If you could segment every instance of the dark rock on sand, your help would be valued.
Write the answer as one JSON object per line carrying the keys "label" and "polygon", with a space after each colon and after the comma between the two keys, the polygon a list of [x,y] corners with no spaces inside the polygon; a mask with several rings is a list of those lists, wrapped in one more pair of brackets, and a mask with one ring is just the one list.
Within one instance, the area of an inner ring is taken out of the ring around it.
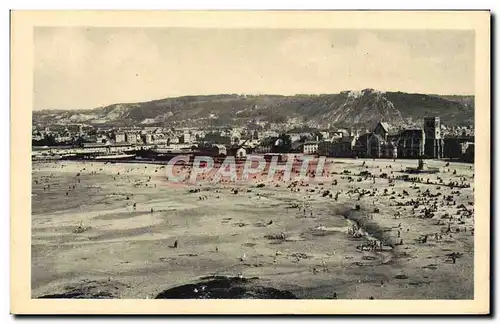
{"label": "dark rock on sand", "polygon": [[255,278],[246,279],[248,278],[232,277],[217,276],[215,277],[206,277],[194,284],[188,284],[172,288],[164,291],[157,295],[155,299],[297,299],[290,291],[284,291],[273,288],[254,284],[259,279]]}
{"label": "dark rock on sand", "polygon": [[82,282],[75,284],[65,286],[63,291],[57,292],[56,293],[43,295],[38,297],[44,299],[107,299],[120,298],[120,290],[124,288],[128,288],[128,286],[124,284],[111,280],[101,280],[97,281],[93,280],[83,280]]}

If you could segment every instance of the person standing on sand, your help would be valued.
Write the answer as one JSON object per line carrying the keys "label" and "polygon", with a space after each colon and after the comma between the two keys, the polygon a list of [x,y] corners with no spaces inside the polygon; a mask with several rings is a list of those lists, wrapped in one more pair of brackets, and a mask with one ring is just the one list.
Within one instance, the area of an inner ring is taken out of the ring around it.
{"label": "person standing on sand", "polygon": [[456,262],[456,255],[454,251],[450,256],[452,260],[452,263],[455,264]]}

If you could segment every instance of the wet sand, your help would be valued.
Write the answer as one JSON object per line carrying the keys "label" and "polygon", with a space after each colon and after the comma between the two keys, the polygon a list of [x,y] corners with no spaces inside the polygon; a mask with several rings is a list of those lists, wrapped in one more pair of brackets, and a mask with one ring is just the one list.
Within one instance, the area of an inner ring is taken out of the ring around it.
{"label": "wet sand", "polygon": [[[329,159],[328,178],[320,183],[297,184],[291,188],[289,183],[258,178],[246,184],[212,183],[199,185],[177,184],[167,181],[164,167],[152,164],[77,162],[34,163],[32,178],[32,294],[34,298],[61,293],[93,283],[97,292],[105,298],[154,298],[163,291],[196,282],[205,276],[258,277],[259,285],[289,292],[298,298],[383,299],[473,299],[473,200],[473,189],[450,187],[444,184],[454,181],[473,185],[473,170],[469,164],[428,161],[429,166],[440,167],[441,173],[415,175],[424,178],[423,183],[395,180],[391,183],[379,175],[398,176],[400,170],[418,163],[414,160],[365,160]],[[432,216],[424,217],[422,210],[437,203]],[[376,176],[374,184],[373,177],[357,176],[362,170]],[[416,210],[409,202],[418,198],[422,200]],[[370,242],[380,242],[380,249],[369,249]]]}

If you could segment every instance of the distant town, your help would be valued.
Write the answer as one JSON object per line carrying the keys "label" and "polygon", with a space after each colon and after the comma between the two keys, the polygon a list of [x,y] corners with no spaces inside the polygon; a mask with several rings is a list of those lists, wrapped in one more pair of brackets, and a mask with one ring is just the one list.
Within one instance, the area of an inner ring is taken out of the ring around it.
{"label": "distant town", "polygon": [[260,128],[222,126],[205,128],[197,127],[174,128],[168,127],[99,127],[82,123],[76,124],[42,126],[34,125],[32,135],[33,159],[72,157],[76,154],[94,157],[107,154],[134,153],[123,157],[134,157],[139,152],[159,155],[183,152],[202,152],[213,155],[232,155],[243,159],[247,154],[286,153],[298,153],[331,157],[388,158],[392,159],[403,158],[451,159],[469,162],[474,161],[474,130],[472,126],[450,126],[441,124],[439,117],[426,117],[421,127],[406,128],[402,127],[393,127],[390,123],[380,122],[372,129],[335,129],[290,124],[256,123]]}

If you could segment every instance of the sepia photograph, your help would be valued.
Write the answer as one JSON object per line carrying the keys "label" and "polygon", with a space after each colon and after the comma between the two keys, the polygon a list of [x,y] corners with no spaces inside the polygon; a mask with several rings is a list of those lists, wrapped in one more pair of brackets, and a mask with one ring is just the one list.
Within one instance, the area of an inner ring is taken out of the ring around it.
{"label": "sepia photograph", "polygon": [[[16,312],[84,313],[88,302],[91,313],[178,312],[162,308],[184,302],[188,313],[399,313],[489,313],[489,169],[490,157],[489,12],[153,12],[150,19],[140,13],[96,12],[32,12],[12,13],[12,154],[13,199],[12,244],[12,296]],[[140,301],[135,308],[124,300]]]}

